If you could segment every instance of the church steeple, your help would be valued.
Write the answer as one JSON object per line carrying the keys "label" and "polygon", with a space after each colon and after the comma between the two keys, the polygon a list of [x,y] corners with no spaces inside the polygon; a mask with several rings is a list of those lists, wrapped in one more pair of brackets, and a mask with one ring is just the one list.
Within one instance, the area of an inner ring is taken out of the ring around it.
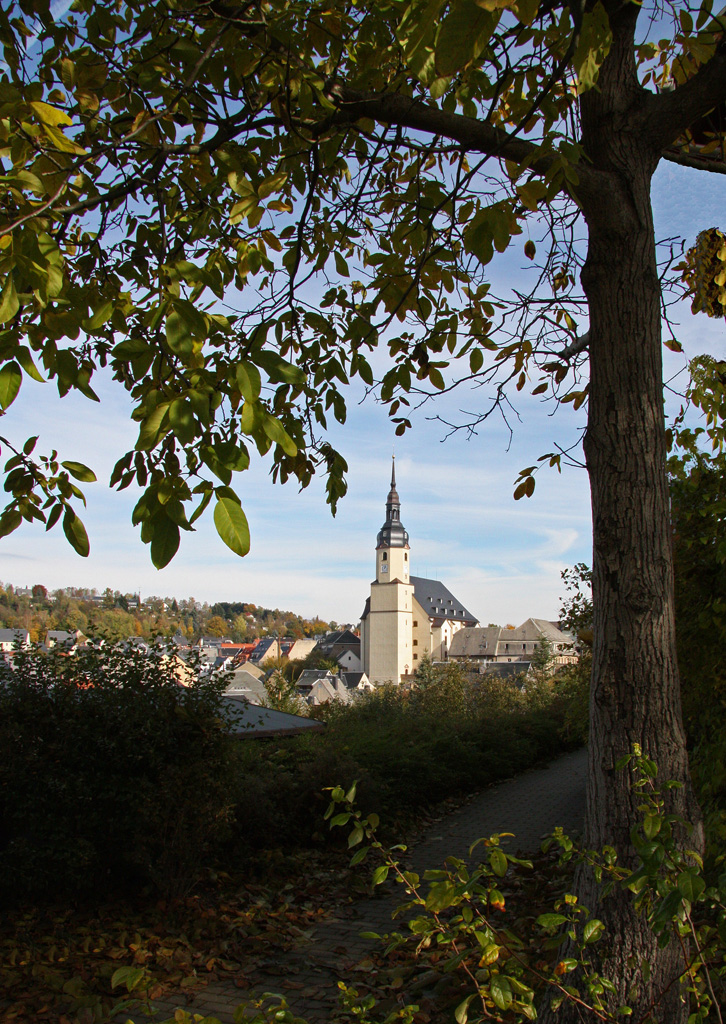
{"label": "church steeple", "polygon": [[400,499],[396,488],[395,469],[395,454],[392,459],[392,466],[391,485],[386,504],[386,518],[384,524],[377,537],[377,549],[394,547],[403,548],[409,548],[409,537],[400,520]]}

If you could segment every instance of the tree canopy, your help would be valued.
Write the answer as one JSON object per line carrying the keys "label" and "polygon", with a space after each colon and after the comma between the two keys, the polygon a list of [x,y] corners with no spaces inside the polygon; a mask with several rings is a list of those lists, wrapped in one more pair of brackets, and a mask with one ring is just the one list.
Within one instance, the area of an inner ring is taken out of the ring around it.
{"label": "tree canopy", "polygon": [[[344,385],[357,376],[379,392],[400,432],[407,428],[411,391],[440,391],[452,383],[443,373],[453,359],[475,380],[493,383],[495,407],[507,383],[583,404],[586,390],[572,374],[584,304],[575,279],[583,256],[569,245],[582,197],[608,186],[581,142],[578,111],[582,94],[598,92],[598,73],[613,44],[607,5],[506,0],[388,0],[383,2],[93,3],[77,0],[56,15],[45,0],[6,4],[0,18],[4,63],[0,144],[5,195],[1,216],[0,403],[5,411],[17,397],[24,376],[54,380],[62,396],[74,388],[94,401],[93,376],[105,365],[132,399],[140,433],[134,450],[120,456],[111,482],[121,489],[135,481],[146,489],[133,514],[157,567],[166,564],[212,499],[218,533],[240,555],[250,546],[247,524],[231,481],[249,463],[249,445],[271,456],[274,476],[306,485],[318,468],[328,474],[328,498],[333,508],[344,491],[345,462],[324,437],[327,421],[345,419]],[[641,129],[660,134],[665,157],[724,171],[717,134],[687,135],[688,121],[707,113],[724,80],[718,21],[706,2],[692,14],[684,7],[673,39],[638,43]],[[10,502],[0,520],[5,535],[26,519],[62,523],[71,544],[84,555],[90,544],[72,503],[93,471],[52,453],[38,457],[32,439],[5,464]],[[541,264],[540,303],[524,302],[503,325],[485,277],[493,253],[523,243],[525,255]],[[553,231],[540,260],[527,223],[545,218]],[[380,344],[388,350],[386,366],[373,372],[371,354]],[[533,492],[531,466],[522,474],[517,496]]]}

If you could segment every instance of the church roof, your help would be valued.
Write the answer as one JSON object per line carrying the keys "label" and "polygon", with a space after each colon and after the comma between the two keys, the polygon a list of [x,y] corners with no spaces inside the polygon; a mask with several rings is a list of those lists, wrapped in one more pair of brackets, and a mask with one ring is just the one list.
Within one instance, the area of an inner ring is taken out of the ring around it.
{"label": "church roof", "polygon": [[386,504],[386,519],[377,537],[377,548],[392,547],[409,547],[409,537],[400,520],[400,499],[396,488],[395,471],[395,457],[393,458],[391,484]]}
{"label": "church roof", "polygon": [[414,588],[414,596],[427,614],[432,618],[444,620],[452,620],[464,622],[471,625],[475,625],[479,621],[440,581],[415,576],[411,576],[410,581]]}

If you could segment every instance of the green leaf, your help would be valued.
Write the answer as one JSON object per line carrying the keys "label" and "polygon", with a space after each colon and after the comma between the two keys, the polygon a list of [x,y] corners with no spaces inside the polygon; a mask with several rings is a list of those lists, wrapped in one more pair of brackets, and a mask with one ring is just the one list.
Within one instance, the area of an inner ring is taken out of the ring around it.
{"label": "green leaf", "polygon": [[389,871],[389,866],[384,864],[377,867],[373,873],[372,880],[372,884],[374,887],[386,881]]}
{"label": "green leaf", "polygon": [[84,331],[92,332],[103,326],[110,318],[114,310],[114,301],[108,300],[101,305],[94,313],[92,317],[83,323]]}
{"label": "green leaf", "polygon": [[608,55],[612,40],[608,16],[603,4],[598,0],[594,7],[584,13],[576,49],[573,58],[573,63],[578,79],[578,94],[593,88],[597,80],[600,67]]}
{"label": "green leaf", "polygon": [[364,829],[360,824],[356,824],[351,833],[348,840],[348,848],[358,845],[364,837]]}
{"label": "green leaf", "polygon": [[152,564],[158,569],[164,568],[172,559],[178,550],[180,542],[180,533],[179,526],[164,514],[158,514],[144,521],[151,535],[150,547]]}
{"label": "green leaf", "polygon": [[497,1007],[502,1010],[507,1010],[511,1006],[513,999],[512,991],[507,977],[498,974],[491,977],[490,988],[491,997]]}
{"label": "green leaf", "polygon": [[3,410],[7,409],[15,399],[19,391],[22,381],[22,372],[17,363],[13,361],[5,365],[0,372],[0,405]]}
{"label": "green leaf", "polygon": [[19,527],[23,520],[22,515],[15,509],[8,509],[1,514],[0,519],[0,537],[7,536]]}
{"label": "green leaf", "polygon": [[643,823],[643,829],[645,834],[648,839],[652,839],[657,835],[661,828],[662,820],[659,814],[646,814]]}
{"label": "green leaf", "polygon": [[83,464],[71,461],[63,461],[62,466],[74,477],[83,482],[96,482],[97,478],[94,472],[89,468]]}
{"label": "green leaf", "polygon": [[678,875],[677,883],[678,889],[683,897],[692,903],[696,902],[706,887],[705,883],[702,877],[696,873],[691,871],[685,871]]}
{"label": "green leaf", "polygon": [[590,919],[585,925],[583,931],[583,938],[585,943],[590,943],[598,940],[605,930],[605,926],[603,922],[597,919]]}
{"label": "green leaf", "polygon": [[280,445],[286,455],[293,457],[298,453],[297,445],[287,433],[279,420],[272,416],[268,415],[264,417],[263,428],[266,435],[271,441]]}
{"label": "green leaf", "polygon": [[166,318],[166,335],[167,343],[171,352],[185,360],[190,357],[193,351],[193,338],[187,321],[177,312],[172,312]]}
{"label": "green leaf", "polygon": [[471,1002],[476,996],[476,994],[468,995],[465,1000],[458,1005],[455,1011],[455,1019],[458,1024],[467,1024],[468,1018],[468,1009]]}
{"label": "green leaf", "polygon": [[218,534],[227,546],[238,555],[243,557],[249,552],[250,546],[249,526],[245,515],[238,503],[228,497],[218,498],[214,511],[214,521]]}
{"label": "green leaf", "polygon": [[452,4],[447,15],[443,20],[436,44],[435,63],[437,73],[442,76],[451,76],[471,61],[477,59],[487,44],[498,21],[498,17],[485,9],[475,0],[460,0],[456,5]]}
{"label": "green leaf", "polygon": [[27,347],[21,346],[17,351],[17,359],[25,373],[33,379],[41,383],[45,383],[45,379],[36,366]]}
{"label": "green leaf", "polygon": [[195,438],[197,431],[196,422],[191,404],[186,398],[178,398],[173,401],[169,408],[169,423],[174,433],[183,444],[188,444]]}
{"label": "green leaf", "polygon": [[493,847],[489,852],[489,859],[493,872],[499,877],[504,877],[507,871],[507,859],[505,853],[498,847]]}
{"label": "green leaf", "polygon": [[162,403],[142,422],[136,445],[136,450],[143,451],[149,451],[153,449],[164,432],[165,432],[162,425],[169,407],[169,403]]}
{"label": "green leaf", "polygon": [[539,916],[536,923],[545,930],[551,931],[559,927],[567,922],[568,918],[562,914],[556,913],[546,913]]}
{"label": "green leaf", "polygon": [[0,298],[0,323],[5,323],[12,319],[17,313],[20,307],[19,300],[15,288],[14,279],[12,273],[8,273],[2,291]]}
{"label": "green leaf", "polygon": [[246,402],[255,403],[259,397],[261,392],[261,379],[259,371],[255,365],[249,362],[240,362],[235,369],[235,377],[240,393]]}
{"label": "green leaf", "polygon": [[349,278],[349,270],[347,262],[341,254],[337,250],[334,254],[334,258],[338,274],[345,278]]}
{"label": "green leaf", "polygon": [[63,530],[69,542],[79,555],[86,557],[89,555],[90,545],[88,537],[84,526],[80,519],[72,509],[67,507],[63,519]]}
{"label": "green leaf", "polygon": [[285,360],[277,353],[270,350],[262,350],[254,356],[256,364],[264,369],[273,383],[286,383],[301,387],[305,384],[306,376],[304,370]]}

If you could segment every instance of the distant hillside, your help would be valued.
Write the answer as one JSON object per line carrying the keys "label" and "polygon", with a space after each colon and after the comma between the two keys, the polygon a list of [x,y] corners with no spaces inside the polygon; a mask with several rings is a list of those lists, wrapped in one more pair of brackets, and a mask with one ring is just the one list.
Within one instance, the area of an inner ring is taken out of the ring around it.
{"label": "distant hillside", "polygon": [[0,627],[16,627],[28,629],[33,641],[42,641],[49,629],[81,630],[86,636],[117,640],[137,636],[152,639],[159,635],[168,636],[180,632],[192,642],[203,636],[227,636],[236,641],[245,641],[270,633],[293,637],[314,636],[336,628],[336,623],[304,618],[293,612],[266,608],[247,602],[200,603],[193,598],[182,599],[152,596],[140,600],[138,595],[121,593],[110,589],[101,592],[70,587],[50,592],[41,583],[29,588],[0,583]]}

